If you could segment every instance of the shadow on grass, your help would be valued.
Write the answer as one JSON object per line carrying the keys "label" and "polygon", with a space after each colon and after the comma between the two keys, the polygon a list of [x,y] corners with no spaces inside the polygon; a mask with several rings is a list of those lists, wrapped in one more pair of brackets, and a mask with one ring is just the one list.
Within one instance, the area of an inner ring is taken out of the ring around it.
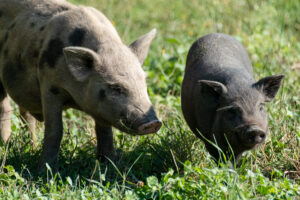
{"label": "shadow on grass", "polygon": [[[124,179],[133,183],[141,181],[145,181],[148,176],[155,176],[160,178],[161,174],[167,172],[171,167],[176,172],[180,173],[184,170],[182,163],[186,160],[191,159],[190,145],[183,146],[184,139],[167,129],[165,130],[164,136],[159,136],[147,137],[128,151],[122,151],[122,149],[117,149],[118,157],[113,164],[110,160],[100,161],[96,159],[96,146],[90,141],[70,149],[70,146],[73,146],[71,136],[67,136],[62,142],[61,149],[59,156],[59,174],[63,181],[69,176],[73,181],[79,179],[100,181],[102,175],[105,175],[105,182],[115,183],[124,181]],[[41,151],[41,147],[35,150],[30,143],[29,133],[21,136],[15,136],[8,145],[7,157],[5,161],[5,166],[10,165],[24,178],[31,181],[36,181],[41,179],[47,182],[47,175],[41,176],[36,172]],[[184,130],[181,135],[186,138]],[[1,157],[0,164],[4,160]]]}

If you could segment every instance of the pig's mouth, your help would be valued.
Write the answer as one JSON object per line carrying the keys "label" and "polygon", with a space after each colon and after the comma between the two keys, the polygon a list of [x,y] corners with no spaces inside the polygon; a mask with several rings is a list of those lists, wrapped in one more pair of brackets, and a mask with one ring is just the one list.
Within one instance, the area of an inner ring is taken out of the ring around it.
{"label": "pig's mouth", "polygon": [[160,129],[162,124],[161,122],[157,120],[153,120],[153,121],[148,122],[140,125],[137,129],[138,130],[138,134],[141,135],[155,133]]}
{"label": "pig's mouth", "polygon": [[[162,124],[159,120],[155,119],[155,120],[145,122],[138,124],[140,125],[135,126],[134,123],[126,123],[126,120],[122,120],[120,121],[120,125],[118,128],[122,131],[129,133],[133,133],[135,135],[144,135],[148,134],[155,133],[160,129]],[[129,125],[126,125],[127,124]]]}
{"label": "pig's mouth", "polygon": [[262,130],[258,128],[249,126],[244,126],[237,129],[236,130],[236,135],[238,139],[238,141],[242,141],[241,142],[245,148],[250,149],[252,149],[256,147],[264,142],[266,137],[266,133]]}

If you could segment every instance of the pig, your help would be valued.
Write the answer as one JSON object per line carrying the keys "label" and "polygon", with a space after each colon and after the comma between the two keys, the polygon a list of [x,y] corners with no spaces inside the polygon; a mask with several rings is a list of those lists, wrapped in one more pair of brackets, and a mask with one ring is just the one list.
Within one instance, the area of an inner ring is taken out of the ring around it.
{"label": "pig", "polygon": [[208,151],[219,165],[226,160],[232,164],[239,159],[243,152],[253,149],[265,141],[267,134],[268,119],[264,104],[272,100],[275,96],[279,89],[284,76],[280,75],[268,76],[256,82],[254,78],[252,65],[246,50],[240,43],[232,37],[228,35],[220,33],[211,33],[200,38],[193,43],[188,53],[184,77],[182,85],[181,100],[183,116],[193,133],[203,141]]}
{"label": "pig", "polygon": [[115,153],[113,142],[112,126],[131,135],[143,135],[157,132],[161,128],[161,124],[148,97],[145,73],[142,68],[143,62],[147,55],[150,44],[156,33],[155,29],[137,39],[129,47],[123,43],[111,22],[99,11],[91,7],[77,6],[62,0],[0,0],[0,88],[2,141],[7,142],[10,134],[9,109],[8,95],[23,110],[24,116],[29,115],[40,121],[44,121],[45,129],[41,157],[39,164],[40,169],[45,167],[45,162],[56,169],[60,144],[63,134],[62,111],[69,108],[77,109],[84,112],[93,117],[97,139],[97,153],[99,157],[113,157]]}

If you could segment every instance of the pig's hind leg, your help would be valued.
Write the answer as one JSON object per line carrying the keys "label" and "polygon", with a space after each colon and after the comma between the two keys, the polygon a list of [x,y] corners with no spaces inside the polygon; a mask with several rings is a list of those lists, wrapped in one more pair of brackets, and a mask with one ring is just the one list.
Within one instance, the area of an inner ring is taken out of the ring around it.
{"label": "pig's hind leg", "polygon": [[35,148],[37,147],[37,143],[36,128],[36,121],[34,117],[27,111],[21,107],[19,107],[21,118],[23,122],[24,123],[25,123],[29,130],[31,134],[31,138],[34,149]]}
{"label": "pig's hind leg", "polygon": [[3,142],[3,143],[7,143],[8,139],[9,140],[11,133],[11,122],[10,117],[12,113],[12,108],[10,104],[9,99],[3,86],[1,82],[0,83],[0,124],[1,138]]}

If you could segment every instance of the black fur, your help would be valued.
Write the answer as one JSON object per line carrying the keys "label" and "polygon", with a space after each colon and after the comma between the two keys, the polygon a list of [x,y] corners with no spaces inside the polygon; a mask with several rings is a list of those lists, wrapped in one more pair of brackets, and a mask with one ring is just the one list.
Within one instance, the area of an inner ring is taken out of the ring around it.
{"label": "black fur", "polygon": [[74,46],[81,46],[83,42],[84,37],[86,33],[86,30],[81,28],[76,28],[76,30],[75,28],[71,34],[70,33],[69,40],[70,44]]}
{"label": "black fur", "polygon": [[48,45],[47,49],[43,52],[39,65],[40,68],[43,68],[45,63],[46,63],[50,66],[48,67],[54,68],[56,63],[57,63],[58,59],[63,55],[63,50],[62,50],[64,46],[63,42],[58,38],[56,38],[49,41]]}
{"label": "black fur", "polygon": [[22,71],[20,74],[20,70],[24,69],[23,68],[22,64],[20,62],[16,63],[10,60],[11,61],[6,62],[3,69],[3,81],[2,79],[4,86],[5,84],[5,88],[14,88],[18,83],[14,80],[19,80],[18,75],[22,74]]}

